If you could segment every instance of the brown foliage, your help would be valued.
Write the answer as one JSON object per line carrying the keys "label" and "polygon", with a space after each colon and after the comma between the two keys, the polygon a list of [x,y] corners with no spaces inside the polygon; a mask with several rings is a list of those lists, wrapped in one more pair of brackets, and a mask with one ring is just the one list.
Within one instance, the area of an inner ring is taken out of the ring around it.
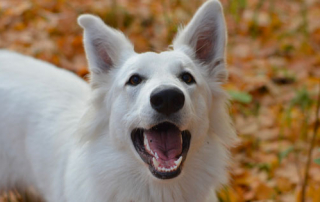
{"label": "brown foliage", "polygon": [[[219,195],[222,201],[241,201],[264,200],[293,202],[300,200],[303,177],[307,156],[308,140],[310,139],[315,122],[315,109],[317,86],[320,76],[320,2],[316,0],[300,1],[285,0],[281,1],[247,0],[223,0],[229,33],[228,58],[228,68],[230,72],[230,82],[224,86],[234,100],[231,111],[241,142],[233,151],[234,159],[231,171],[232,178],[230,186],[221,189]],[[177,0],[141,1],[136,0],[106,1],[82,0],[23,0],[1,0],[0,5],[0,47],[13,50],[36,57],[72,71],[83,77],[88,73],[82,42],[82,31],[76,23],[77,16],[82,13],[92,13],[100,16],[106,23],[123,31],[133,42],[137,52],[165,50],[175,34],[180,23],[186,24],[202,1]],[[306,191],[308,201],[320,201],[320,166],[312,161],[310,166],[309,179]],[[315,141],[315,149],[311,156],[312,160],[320,157],[318,137]],[[7,201],[8,196],[2,195],[0,201]]]}

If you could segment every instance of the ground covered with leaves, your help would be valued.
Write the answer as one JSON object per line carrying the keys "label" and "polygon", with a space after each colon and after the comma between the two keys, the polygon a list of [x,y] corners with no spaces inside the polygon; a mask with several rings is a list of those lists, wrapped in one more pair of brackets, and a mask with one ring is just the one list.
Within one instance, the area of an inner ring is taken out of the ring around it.
{"label": "ground covered with leaves", "polygon": [[[309,179],[305,186],[304,183],[308,154],[316,121],[316,108],[320,77],[320,2],[316,0],[285,0],[281,1],[271,0],[222,0],[225,11],[229,37],[228,52],[228,69],[230,73],[230,82],[224,86],[232,98],[231,113],[240,138],[239,144],[232,150],[234,158],[230,171],[232,178],[229,186],[223,187],[219,193],[220,201],[247,201],[264,200],[289,202],[301,201],[302,189],[306,187],[306,201],[320,201],[320,141],[319,132],[313,142],[315,146],[311,153],[311,163],[307,170]],[[103,0],[0,0],[0,47],[12,50],[38,58],[72,71],[85,78],[88,72],[82,42],[82,30],[76,23],[77,15],[84,13],[91,13],[100,16],[106,23],[123,31],[134,42],[136,52],[165,50],[177,31],[179,24],[186,24],[203,1],[198,0],[142,0]],[[19,194],[11,193],[0,196],[0,201],[21,201]]]}

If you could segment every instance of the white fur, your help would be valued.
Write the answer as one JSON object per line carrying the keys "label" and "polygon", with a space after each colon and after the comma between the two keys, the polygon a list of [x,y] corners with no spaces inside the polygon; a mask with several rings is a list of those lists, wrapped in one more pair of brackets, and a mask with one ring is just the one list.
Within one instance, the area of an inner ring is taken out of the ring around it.
{"label": "white fur", "polygon": [[[223,183],[227,182],[227,167],[229,159],[228,147],[236,137],[226,108],[227,96],[219,85],[227,80],[227,72],[224,65],[226,34],[223,13],[220,3],[215,0],[210,0],[201,7],[186,28],[179,33],[173,44],[174,50],[158,53],[149,52],[141,54],[135,53],[132,45],[123,34],[107,26],[98,18],[91,15],[83,15],[79,17],[79,23],[84,29],[84,42],[91,73],[91,86],[71,73],[35,59],[8,51],[0,50],[0,189],[9,189],[15,186],[25,187],[31,185],[49,202],[116,201],[133,201],[137,202],[162,201],[216,201],[215,190]],[[130,137],[131,131],[137,127],[150,128],[155,122],[152,117],[156,113],[150,105],[150,94],[158,86],[179,88],[185,94],[185,104],[178,114],[179,120],[177,124],[181,130],[189,129],[191,133],[191,145],[180,176],[169,180],[161,180],[154,177],[135,150]],[[199,37],[212,37],[212,49],[197,53],[195,49]],[[181,71],[189,71],[198,82],[194,85],[187,85],[178,78]],[[138,73],[146,78],[142,83],[134,87],[125,84],[133,73]],[[214,34],[208,35],[213,30]]]}

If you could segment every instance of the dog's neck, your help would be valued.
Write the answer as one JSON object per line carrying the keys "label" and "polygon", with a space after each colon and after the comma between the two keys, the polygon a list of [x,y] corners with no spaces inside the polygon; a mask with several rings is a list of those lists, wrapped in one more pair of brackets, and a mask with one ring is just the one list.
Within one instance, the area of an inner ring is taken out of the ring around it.
{"label": "dog's neck", "polygon": [[[81,150],[77,159],[73,159],[76,167],[81,167],[84,174],[73,181],[76,185],[85,182],[93,185],[91,190],[86,187],[79,187],[87,196],[89,201],[156,201],[214,201],[215,195],[213,190],[221,184],[226,182],[227,163],[229,158],[227,150],[220,144],[216,137],[211,137],[211,145],[205,144],[196,152],[190,151],[184,165],[182,173],[176,179],[168,180],[162,180],[154,178],[145,164],[137,160],[133,153],[128,155],[129,149],[120,151],[112,146],[105,146],[109,138],[103,138],[87,144],[83,148],[90,152],[85,156],[81,155]],[[105,147],[102,151],[93,148]],[[89,178],[88,175],[95,175]],[[100,159],[94,161],[91,159]]]}

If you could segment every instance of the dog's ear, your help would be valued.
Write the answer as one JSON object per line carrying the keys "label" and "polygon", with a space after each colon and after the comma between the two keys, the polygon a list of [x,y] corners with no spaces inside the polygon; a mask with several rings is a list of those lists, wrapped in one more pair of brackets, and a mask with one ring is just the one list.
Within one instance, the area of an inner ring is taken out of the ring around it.
{"label": "dog's ear", "polygon": [[95,16],[87,14],[82,14],[78,19],[78,23],[84,30],[84,44],[86,53],[90,68],[90,71],[97,74],[101,73],[106,72],[111,68],[118,65],[122,62],[132,54],[135,52],[133,46],[128,39],[124,36],[122,32],[116,30],[104,24],[104,22],[99,18]]}
{"label": "dog's ear", "polygon": [[228,76],[227,72],[225,68],[225,52],[227,36],[226,35],[226,28],[224,16],[222,6],[218,0],[209,0],[200,7],[192,19],[189,23],[184,29],[180,30],[178,34],[173,43],[174,50],[182,50],[191,57],[195,59],[200,62],[204,66],[208,66],[209,74],[213,76],[220,82],[225,82]]}

